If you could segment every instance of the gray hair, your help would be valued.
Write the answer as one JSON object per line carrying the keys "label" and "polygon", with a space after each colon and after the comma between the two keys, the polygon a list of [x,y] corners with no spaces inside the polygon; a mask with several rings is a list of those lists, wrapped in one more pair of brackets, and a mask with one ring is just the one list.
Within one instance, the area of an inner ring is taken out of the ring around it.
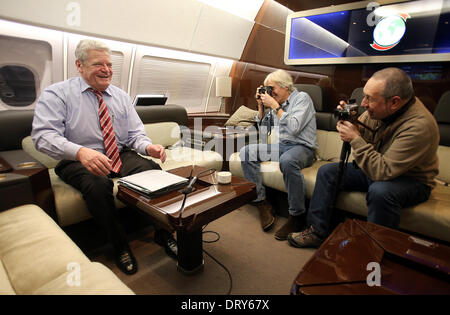
{"label": "gray hair", "polygon": [[79,42],[77,46],[75,51],[75,55],[76,59],[83,63],[87,60],[87,55],[89,50],[99,50],[108,52],[108,54],[112,54],[110,49],[107,45],[100,41],[91,39],[84,39]]}
{"label": "gray hair", "polygon": [[270,81],[277,83],[280,87],[287,88],[288,88],[289,92],[292,92],[294,89],[292,76],[287,72],[283,70],[276,70],[268,75],[264,81],[264,85],[267,85],[267,82]]}
{"label": "gray hair", "polygon": [[385,82],[384,89],[381,94],[386,100],[390,98],[395,96],[399,96],[403,100],[407,101],[414,96],[414,92],[411,79],[404,71],[398,68],[391,67],[380,70],[373,74],[372,78],[377,80],[381,80]]}

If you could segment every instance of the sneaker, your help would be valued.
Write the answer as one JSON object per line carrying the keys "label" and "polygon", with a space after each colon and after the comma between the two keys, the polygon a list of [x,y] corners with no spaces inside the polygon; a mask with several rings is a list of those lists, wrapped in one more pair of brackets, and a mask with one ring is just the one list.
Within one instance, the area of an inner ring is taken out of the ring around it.
{"label": "sneaker", "polygon": [[314,248],[318,247],[322,244],[323,240],[320,236],[317,235],[314,227],[310,225],[310,227],[301,232],[295,233],[290,233],[287,237],[289,244],[295,247],[301,248],[310,247],[314,247]]}
{"label": "sneaker", "polygon": [[274,235],[275,239],[282,241],[287,240],[287,238],[290,233],[297,232],[301,230],[305,224],[306,216],[304,215],[297,216],[293,216],[289,215],[288,221],[279,229],[278,230]]}

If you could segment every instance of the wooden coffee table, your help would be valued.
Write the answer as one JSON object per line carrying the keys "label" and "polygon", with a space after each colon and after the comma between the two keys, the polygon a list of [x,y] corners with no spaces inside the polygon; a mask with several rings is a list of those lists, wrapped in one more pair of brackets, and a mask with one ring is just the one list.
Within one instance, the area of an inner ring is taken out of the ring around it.
{"label": "wooden coffee table", "polygon": [[[151,217],[153,221],[160,226],[171,232],[176,232],[177,237],[178,253],[177,266],[180,271],[186,273],[193,273],[203,268],[202,227],[207,224],[242,206],[256,198],[256,188],[255,184],[233,175],[231,184],[223,185],[218,183],[214,171],[208,172],[206,168],[195,166],[193,170],[193,176],[202,172],[195,185],[195,190],[187,196],[184,210],[180,218],[181,205],[184,195],[179,191],[175,191],[162,196],[150,199],[125,187],[119,185],[117,198],[128,205],[138,209]],[[168,171],[174,174],[188,178],[193,166],[185,166]]]}
{"label": "wooden coffee table", "polygon": [[[347,220],[339,225],[304,266],[293,283],[291,294],[319,295],[330,294],[362,294],[366,295],[379,294],[433,294],[446,295],[450,294],[450,247],[378,225],[358,220]],[[375,283],[376,274],[379,270],[379,283]]]}

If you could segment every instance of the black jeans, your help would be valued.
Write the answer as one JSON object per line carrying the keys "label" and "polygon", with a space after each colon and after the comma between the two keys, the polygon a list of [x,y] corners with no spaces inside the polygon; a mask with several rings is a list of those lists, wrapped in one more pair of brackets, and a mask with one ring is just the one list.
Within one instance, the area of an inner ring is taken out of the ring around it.
{"label": "black jeans", "polygon": [[106,176],[100,176],[90,173],[79,161],[65,160],[60,161],[55,168],[56,174],[65,182],[81,192],[88,209],[100,226],[104,228],[110,241],[117,252],[128,249],[128,243],[125,232],[117,218],[117,210],[115,206],[113,191],[114,184],[111,177],[122,177],[133,174],[152,169],[161,169],[159,165],[153,161],[139,156],[135,151],[125,148],[120,152],[120,156],[122,163],[122,167],[119,173]]}

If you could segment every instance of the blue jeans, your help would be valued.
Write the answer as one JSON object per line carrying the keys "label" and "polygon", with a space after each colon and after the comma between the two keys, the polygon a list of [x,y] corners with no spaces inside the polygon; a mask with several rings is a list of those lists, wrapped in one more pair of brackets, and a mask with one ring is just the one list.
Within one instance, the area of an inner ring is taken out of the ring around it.
{"label": "blue jeans", "polygon": [[239,154],[244,175],[247,180],[256,183],[257,197],[254,202],[266,200],[265,189],[262,183],[262,176],[260,163],[264,161],[279,161],[280,169],[283,175],[283,179],[287,189],[288,194],[289,214],[295,216],[305,213],[305,200],[306,188],[304,178],[301,169],[311,166],[315,159],[314,150],[303,145],[284,143],[279,143],[275,144],[249,144],[241,149]]}
{"label": "blue jeans", "polygon": [[[361,169],[355,167],[350,162],[346,166],[341,182],[341,189],[347,191],[355,191],[366,192],[366,200],[368,208],[368,214],[367,221],[377,224],[392,228],[398,228],[400,221],[400,215],[403,208],[407,208],[428,200],[431,192],[431,187],[428,186],[411,177],[401,176],[389,181],[373,181],[367,177]],[[325,237],[330,233],[329,229],[330,219],[332,215],[333,191],[336,187],[337,175],[339,167],[339,163],[331,163],[322,166],[319,170],[317,176],[313,195],[311,199],[307,220],[309,225],[313,225],[320,237]]]}

